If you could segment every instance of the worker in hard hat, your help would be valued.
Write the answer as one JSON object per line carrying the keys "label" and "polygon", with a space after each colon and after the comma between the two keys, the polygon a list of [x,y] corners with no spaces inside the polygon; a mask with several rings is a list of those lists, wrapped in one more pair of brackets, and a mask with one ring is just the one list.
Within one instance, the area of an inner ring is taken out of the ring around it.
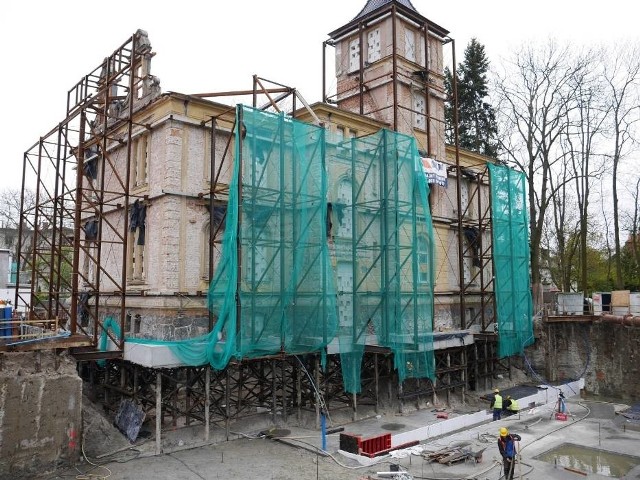
{"label": "worker in hard hat", "polygon": [[498,440],[498,445],[500,453],[503,458],[504,474],[504,480],[512,480],[514,477],[517,453],[516,442],[520,442],[521,438],[518,434],[509,434],[507,428],[503,427],[499,429],[500,436]]}
{"label": "worker in hard hat", "polygon": [[501,419],[501,413],[503,404],[503,400],[500,394],[498,388],[494,389],[494,394],[490,406],[491,409],[493,409],[493,420],[495,421]]}
{"label": "worker in hard hat", "polygon": [[510,395],[507,395],[503,402],[503,410],[508,414],[506,415],[511,415],[515,414],[519,412],[519,407],[517,399],[513,399]]}

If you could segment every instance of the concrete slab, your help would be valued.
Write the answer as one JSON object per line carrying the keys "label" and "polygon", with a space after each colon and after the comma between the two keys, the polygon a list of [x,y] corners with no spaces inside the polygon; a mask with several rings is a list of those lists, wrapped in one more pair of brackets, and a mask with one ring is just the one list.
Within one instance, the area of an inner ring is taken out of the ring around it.
{"label": "concrete slab", "polygon": [[156,368],[172,368],[185,365],[173,352],[167,345],[153,345],[130,342],[125,342],[124,355],[123,359],[133,363],[147,367]]}
{"label": "concrete slab", "polygon": [[[155,345],[132,342],[125,342],[124,355],[124,359],[133,363],[152,368],[172,368],[186,365],[175,355],[170,347],[166,345]],[[435,350],[443,349],[472,344],[474,340],[473,334],[467,330],[462,331],[448,332],[437,332],[433,334],[433,345]],[[329,354],[339,353],[340,349],[339,339],[336,338],[328,345],[327,350]],[[366,345],[373,346],[378,346],[377,336],[373,335],[366,335]],[[107,350],[117,350],[116,346],[110,339],[107,344]],[[274,349],[276,350],[280,340],[274,338]]]}
{"label": "concrete slab", "polygon": [[[469,330],[458,330],[447,332],[435,332],[432,334],[433,350],[440,350],[450,348],[470,345],[474,343],[474,338],[473,333]],[[327,354],[335,354],[340,352],[340,342],[339,338],[335,338],[327,345]],[[365,345],[370,346],[380,346],[377,335],[371,334],[365,335]],[[412,344],[413,342],[412,338],[407,337],[405,343]]]}
{"label": "concrete slab", "polygon": [[[464,415],[456,416],[452,418],[441,420],[437,422],[392,436],[392,446],[396,446],[415,441],[424,441],[430,438],[441,436],[455,431],[471,427],[492,420],[492,413],[488,410],[482,410],[478,412]],[[553,409],[555,406],[559,397],[559,392],[563,392],[566,398],[576,397],[584,386],[584,380],[574,382],[554,388],[553,387],[541,386],[536,393],[518,399],[521,406],[521,411],[526,411],[526,405],[535,405],[534,409],[544,407]]]}

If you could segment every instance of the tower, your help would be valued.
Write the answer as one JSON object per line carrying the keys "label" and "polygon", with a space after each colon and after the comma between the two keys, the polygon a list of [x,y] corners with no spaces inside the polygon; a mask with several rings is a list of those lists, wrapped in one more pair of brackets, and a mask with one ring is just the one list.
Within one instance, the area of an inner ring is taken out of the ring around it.
{"label": "tower", "polygon": [[334,98],[324,98],[328,102],[337,104],[339,108],[368,116],[385,123],[392,129],[415,137],[420,150],[430,157],[440,159],[445,158],[444,127],[444,104],[443,45],[449,32],[421,15],[409,0],[368,0],[363,9],[347,24],[329,33],[330,39],[327,43],[335,46],[337,92]]}

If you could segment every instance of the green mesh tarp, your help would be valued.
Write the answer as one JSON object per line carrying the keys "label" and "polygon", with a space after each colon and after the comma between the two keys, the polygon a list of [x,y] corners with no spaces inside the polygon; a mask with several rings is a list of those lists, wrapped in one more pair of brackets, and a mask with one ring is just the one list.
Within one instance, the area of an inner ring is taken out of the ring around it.
{"label": "green mesh tarp", "polygon": [[393,352],[394,364],[401,382],[406,378],[435,378],[432,329],[433,311],[433,281],[434,263],[432,226],[428,202],[428,188],[413,138],[383,129],[376,134],[356,139],[328,139],[327,148],[329,171],[329,198],[332,216],[330,253],[336,277],[339,317],[338,337],[345,391],[356,393],[360,391],[360,375],[363,352],[367,344],[387,347]]}
{"label": "green mesh tarp", "polygon": [[284,352],[291,354],[318,351],[334,338],[337,324],[335,298],[326,240],[326,175],[324,161],[324,132],[321,128],[286,117],[240,106],[237,110],[237,120],[234,169],[229,189],[229,204],[222,246],[222,255],[209,289],[209,307],[216,317],[214,328],[203,345],[181,344],[176,347],[177,354],[188,364],[210,363],[216,369],[225,368],[231,358],[252,358]]}
{"label": "green mesh tarp", "polygon": [[413,138],[384,130],[368,137],[346,140],[338,138],[327,139],[325,129],[281,116],[238,105],[234,161],[221,256],[209,288],[209,306],[215,318],[213,330],[205,336],[176,342],[129,340],[168,345],[187,366],[209,364],[216,369],[224,369],[231,359],[253,358],[280,353],[294,354],[331,351],[340,353],[345,392],[360,392],[362,355],[367,344],[391,349],[399,378],[435,378],[432,329],[433,317],[433,235],[428,200],[428,187]]}
{"label": "green mesh tarp", "polygon": [[509,168],[489,164],[491,187],[493,251],[498,333],[498,354],[500,358],[522,353],[525,347],[533,343],[533,311],[530,284],[530,256],[526,191],[524,175]]}

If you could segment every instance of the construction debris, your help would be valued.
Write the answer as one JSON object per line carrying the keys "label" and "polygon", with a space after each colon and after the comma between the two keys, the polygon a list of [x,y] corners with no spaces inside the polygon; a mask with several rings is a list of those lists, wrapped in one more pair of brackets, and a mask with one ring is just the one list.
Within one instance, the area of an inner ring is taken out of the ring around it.
{"label": "construction debris", "polygon": [[467,448],[457,447],[448,447],[432,452],[423,452],[422,457],[430,463],[435,463],[435,462],[446,465],[452,465],[452,464],[464,461],[471,460],[477,463],[481,462],[483,453],[485,448],[478,451],[474,452]]}

